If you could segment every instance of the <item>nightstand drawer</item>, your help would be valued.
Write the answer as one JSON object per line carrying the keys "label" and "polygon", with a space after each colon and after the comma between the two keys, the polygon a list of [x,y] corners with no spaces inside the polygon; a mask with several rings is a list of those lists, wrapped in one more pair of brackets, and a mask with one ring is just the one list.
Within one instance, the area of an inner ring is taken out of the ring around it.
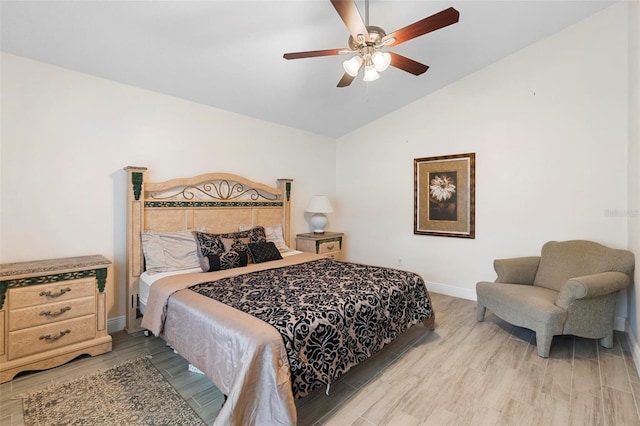
{"label": "nightstand drawer", "polygon": [[334,240],[323,241],[319,243],[318,248],[318,254],[327,254],[325,253],[340,251],[341,249],[341,239],[332,239]]}

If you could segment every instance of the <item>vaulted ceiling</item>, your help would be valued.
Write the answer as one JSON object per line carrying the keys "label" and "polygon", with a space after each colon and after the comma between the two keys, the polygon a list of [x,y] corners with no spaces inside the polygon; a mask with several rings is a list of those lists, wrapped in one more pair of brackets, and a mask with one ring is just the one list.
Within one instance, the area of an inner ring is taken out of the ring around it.
{"label": "vaulted ceiling", "polygon": [[[359,77],[347,88],[335,87],[343,74],[342,63],[346,56],[333,56],[291,60],[283,60],[282,53],[346,47],[349,33],[329,0],[182,1],[1,1],[1,51],[234,112],[331,137],[338,137],[441,88],[502,58],[610,6],[614,1],[574,0],[450,1],[370,0],[368,21],[389,33],[449,7],[454,7],[461,13],[458,23],[395,46],[390,50],[431,66],[426,73],[416,76],[392,67],[382,73],[377,81],[366,83]],[[365,18],[365,2],[360,0],[355,2]]]}

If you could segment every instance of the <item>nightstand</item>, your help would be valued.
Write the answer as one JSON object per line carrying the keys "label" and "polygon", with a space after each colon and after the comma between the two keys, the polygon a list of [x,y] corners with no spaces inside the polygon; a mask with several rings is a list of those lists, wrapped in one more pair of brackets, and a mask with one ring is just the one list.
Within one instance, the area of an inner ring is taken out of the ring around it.
{"label": "nightstand", "polygon": [[337,260],[342,259],[343,233],[331,232],[326,232],[322,234],[309,233],[297,234],[296,237],[296,249],[301,251],[322,254]]}

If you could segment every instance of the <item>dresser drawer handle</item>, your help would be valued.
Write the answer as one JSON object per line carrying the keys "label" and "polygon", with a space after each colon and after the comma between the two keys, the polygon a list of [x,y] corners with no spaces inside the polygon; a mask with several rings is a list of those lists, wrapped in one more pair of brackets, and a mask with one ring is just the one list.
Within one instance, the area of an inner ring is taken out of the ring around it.
{"label": "dresser drawer handle", "polygon": [[54,336],[50,335],[46,335],[40,336],[39,340],[44,340],[50,342],[52,342],[57,340],[70,333],[71,333],[71,330],[67,329],[67,330],[62,331],[57,335]]}
{"label": "dresser drawer handle", "polygon": [[40,312],[39,316],[52,317],[56,317],[66,312],[67,311],[71,310],[71,306],[67,306],[62,308],[57,312],[45,311]]}
{"label": "dresser drawer handle", "polygon": [[329,245],[331,246],[327,246],[328,251],[329,250],[333,250],[334,249],[334,245]]}
{"label": "dresser drawer handle", "polygon": [[40,296],[44,296],[54,298],[61,296],[66,293],[71,291],[71,288],[63,288],[57,293],[53,293],[50,291],[44,291],[40,293]]}

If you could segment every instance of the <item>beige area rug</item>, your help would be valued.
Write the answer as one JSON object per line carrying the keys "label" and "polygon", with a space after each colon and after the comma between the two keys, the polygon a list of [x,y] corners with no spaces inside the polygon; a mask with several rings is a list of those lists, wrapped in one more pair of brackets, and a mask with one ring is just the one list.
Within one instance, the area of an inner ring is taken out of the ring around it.
{"label": "beige area rug", "polygon": [[103,371],[84,376],[63,384],[52,385],[43,390],[37,391],[22,395],[25,425],[201,425],[205,424],[152,364],[149,358],[145,357],[130,361]]}

